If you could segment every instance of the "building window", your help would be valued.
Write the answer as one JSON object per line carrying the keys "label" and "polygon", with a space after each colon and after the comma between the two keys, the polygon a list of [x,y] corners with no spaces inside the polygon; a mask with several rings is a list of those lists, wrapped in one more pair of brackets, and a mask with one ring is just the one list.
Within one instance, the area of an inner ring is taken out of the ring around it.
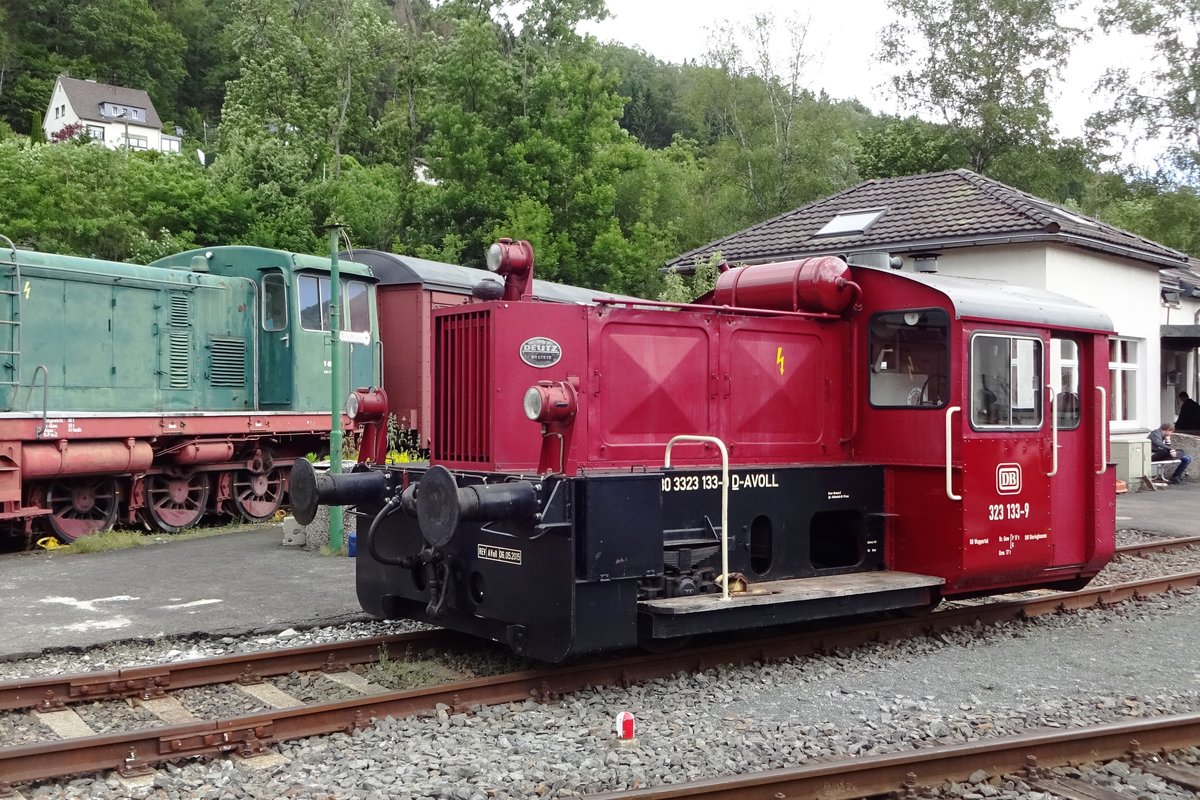
{"label": "building window", "polygon": [[148,140],[146,136],[132,135],[128,135],[123,138],[125,145],[131,149],[144,150],[148,149]]}
{"label": "building window", "polygon": [[87,134],[90,138],[95,140],[104,141],[105,137],[105,129],[101,126],[87,125]]}
{"label": "building window", "polygon": [[1140,348],[1140,340],[1115,337],[1110,340],[1110,359],[1109,364],[1112,393],[1110,411],[1110,422],[1135,422],[1138,414],[1137,394]]}
{"label": "building window", "polygon": [[56,106],[54,110],[55,114],[55,119],[59,119],[60,117],[60,108]]}
{"label": "building window", "polygon": [[181,152],[181,144],[179,139],[163,136],[161,140],[160,150],[164,152],[177,153]]}

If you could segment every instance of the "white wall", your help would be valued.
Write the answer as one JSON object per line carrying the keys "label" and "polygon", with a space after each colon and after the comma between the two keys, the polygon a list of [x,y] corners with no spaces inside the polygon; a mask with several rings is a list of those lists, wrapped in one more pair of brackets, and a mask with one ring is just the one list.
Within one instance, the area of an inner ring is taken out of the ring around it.
{"label": "white wall", "polygon": [[[52,134],[71,124],[82,122],[68,102],[60,83],[56,81],[52,95],[43,123],[43,131],[48,141]],[[66,104],[66,111],[64,116],[55,117],[55,108]]]}

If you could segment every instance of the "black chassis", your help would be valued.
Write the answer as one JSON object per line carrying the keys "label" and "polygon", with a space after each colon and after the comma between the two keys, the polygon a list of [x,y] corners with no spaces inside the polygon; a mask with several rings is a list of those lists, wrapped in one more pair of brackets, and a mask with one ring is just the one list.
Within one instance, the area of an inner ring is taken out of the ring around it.
{"label": "black chassis", "polygon": [[[410,618],[506,644],[516,653],[553,663],[571,656],[632,647],[644,638],[728,630],[831,615],[835,609],[782,616],[775,612],[699,615],[706,619],[684,631],[647,623],[647,611],[638,600],[663,595],[682,563],[710,580],[699,580],[700,592],[718,591],[711,579],[719,572],[720,470],[683,469],[588,472],[570,477],[455,472],[458,486],[528,480],[537,489],[538,513],[525,520],[463,520],[448,544],[432,549],[423,539],[417,519],[397,507],[377,523],[372,544],[368,531],[387,498],[359,506],[356,583],[361,608],[378,618]],[[883,469],[877,466],[763,467],[731,469],[729,567],[751,583],[883,569]],[[389,497],[418,482],[427,467],[386,467]],[[678,556],[681,549],[713,554],[698,565]],[[835,613],[847,613],[847,604],[841,602]]]}

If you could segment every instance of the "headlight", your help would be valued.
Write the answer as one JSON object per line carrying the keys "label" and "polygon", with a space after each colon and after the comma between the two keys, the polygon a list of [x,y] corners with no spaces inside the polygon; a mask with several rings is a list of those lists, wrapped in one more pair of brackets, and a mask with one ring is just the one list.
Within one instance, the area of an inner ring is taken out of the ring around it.
{"label": "headlight", "polygon": [[359,401],[357,392],[352,392],[345,401],[345,412],[350,419],[353,420],[357,417],[359,410]]}
{"label": "headlight", "polygon": [[499,243],[494,243],[489,247],[486,257],[486,264],[488,269],[493,272],[498,271],[502,264],[504,255],[504,251],[502,247]]}
{"label": "headlight", "polygon": [[532,386],[527,391],[524,396],[523,404],[525,413],[528,419],[532,421],[540,421],[543,411],[545,403],[542,386]]}
{"label": "headlight", "polygon": [[524,395],[523,405],[526,416],[532,421],[544,424],[551,423],[567,424],[573,419],[577,411],[577,397],[575,388],[569,382],[560,382],[542,381],[530,387]]}

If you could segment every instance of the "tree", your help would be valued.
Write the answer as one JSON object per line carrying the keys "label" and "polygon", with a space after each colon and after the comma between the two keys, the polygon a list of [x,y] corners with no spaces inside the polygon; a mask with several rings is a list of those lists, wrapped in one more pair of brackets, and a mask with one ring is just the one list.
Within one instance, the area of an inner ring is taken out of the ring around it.
{"label": "tree", "polygon": [[966,167],[969,162],[968,155],[960,140],[944,126],[926,122],[914,117],[903,119],[885,117],[872,120],[859,137],[860,151],[855,161],[861,178],[890,178]]}
{"label": "tree", "polygon": [[1098,88],[1111,94],[1114,100],[1112,108],[1094,115],[1090,121],[1102,134],[1111,135],[1117,126],[1126,126],[1132,134],[1124,139],[1165,139],[1171,164],[1187,179],[1194,181],[1200,172],[1200,64],[1200,39],[1196,38],[1200,15],[1200,0],[1111,0],[1100,16],[1100,26],[1107,32],[1128,32],[1147,41],[1154,53],[1143,73],[1135,74],[1127,68],[1110,68],[1099,82]]}
{"label": "tree", "polygon": [[891,83],[901,101],[914,112],[933,115],[953,132],[968,152],[971,169],[985,174],[995,159],[1009,148],[1048,143],[1050,111],[1047,99],[1048,87],[1060,74],[1077,32],[1060,24],[1059,19],[1069,0],[888,0],[900,19],[884,30],[880,59],[899,69]]}

